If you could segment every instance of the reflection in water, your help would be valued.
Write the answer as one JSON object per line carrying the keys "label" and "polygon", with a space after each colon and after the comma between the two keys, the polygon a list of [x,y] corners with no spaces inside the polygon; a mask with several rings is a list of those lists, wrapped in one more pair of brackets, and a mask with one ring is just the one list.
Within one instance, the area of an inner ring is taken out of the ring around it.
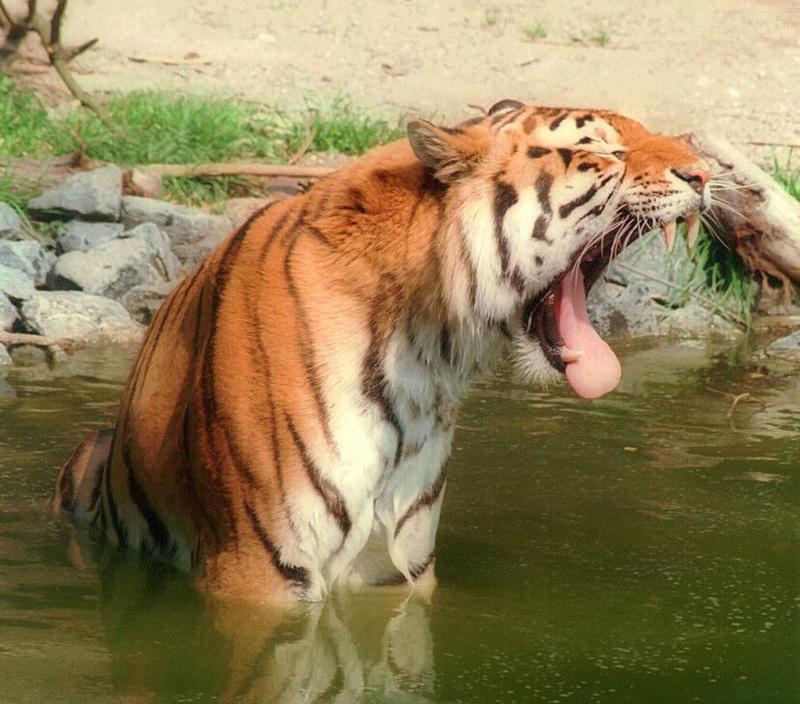
{"label": "reflection in water", "polygon": [[101,585],[101,608],[113,663],[112,667],[118,691],[134,701],[154,701],[168,681],[170,688],[178,685],[183,697],[224,702],[273,702],[282,704],[363,701],[366,696],[377,701],[430,702],[434,683],[433,643],[429,620],[429,605],[400,589],[352,594],[334,593],[324,603],[305,604],[286,611],[227,601],[206,601],[193,588],[188,578],[164,565],[85,544],[79,546],[75,538],[70,551],[84,568],[99,570]]}
{"label": "reflection in water", "polygon": [[539,392],[499,376],[479,385],[461,415],[437,547],[438,587],[431,607],[402,591],[331,595],[327,602],[283,612],[203,600],[186,576],[144,558],[103,549],[48,516],[45,505],[59,465],[78,438],[112,419],[131,357],[112,349],[75,356],[57,369],[17,368],[0,375],[0,704],[93,704],[251,702],[541,702],[787,704],[800,701],[800,572],[798,558],[800,376],[761,368],[727,353],[712,357],[689,344],[623,350],[624,381],[617,393],[591,405],[557,389]]}

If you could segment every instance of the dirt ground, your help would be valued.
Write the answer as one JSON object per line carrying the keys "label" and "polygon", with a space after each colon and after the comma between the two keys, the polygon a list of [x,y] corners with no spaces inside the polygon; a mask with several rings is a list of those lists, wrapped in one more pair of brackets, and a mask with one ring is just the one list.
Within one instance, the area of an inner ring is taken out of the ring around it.
{"label": "dirt ground", "polygon": [[[800,145],[800,0],[549,0],[481,3],[455,0],[147,0],[72,0],[66,26],[67,40],[76,42],[97,36],[100,44],[79,60],[80,78],[89,89],[100,91],[156,88],[186,92],[236,94],[285,108],[343,93],[359,104],[387,112],[419,113],[453,121],[475,113],[467,104],[487,105],[505,96],[540,104],[614,108],[638,118],[654,129],[673,133],[707,126],[734,141]],[[745,150],[762,156],[773,149],[745,143]],[[546,30],[546,38],[527,37]]]}

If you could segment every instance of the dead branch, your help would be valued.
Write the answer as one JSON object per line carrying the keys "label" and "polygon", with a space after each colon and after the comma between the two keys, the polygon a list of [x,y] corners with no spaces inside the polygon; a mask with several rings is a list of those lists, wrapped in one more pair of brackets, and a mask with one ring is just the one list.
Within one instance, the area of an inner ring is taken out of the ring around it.
{"label": "dead branch", "polygon": [[66,348],[75,345],[75,341],[67,338],[55,338],[39,335],[23,333],[15,333],[0,331],[0,344],[8,346],[28,345],[46,349],[54,347]]}
{"label": "dead branch", "polygon": [[2,62],[7,69],[23,39],[30,31],[38,35],[47,53],[50,62],[69,91],[81,104],[96,114],[108,128],[118,136],[122,135],[121,130],[113,122],[105,111],[79,84],[68,67],[70,61],[96,44],[97,39],[93,39],[76,46],[64,46],[61,41],[62,25],[67,8],[68,0],[59,0],[50,19],[45,18],[41,13],[37,12],[37,0],[28,0],[26,16],[19,20],[13,19],[2,0],[0,0],[0,13],[9,25],[2,51]]}
{"label": "dead branch", "polygon": [[138,167],[164,176],[205,178],[210,177],[235,176],[276,177],[305,178],[314,179],[324,177],[335,170],[328,167],[309,167],[290,165],[275,165],[241,162],[232,163],[214,163],[191,165],[165,164],[152,164]]}
{"label": "dead branch", "polygon": [[[86,158],[79,150],[78,151],[71,155],[48,159],[29,159],[0,157],[0,180],[6,180],[21,192],[39,192],[58,185],[70,176],[83,171],[107,166],[106,162]],[[248,176],[264,178],[282,177],[304,179],[318,179],[335,170],[327,167],[307,167],[292,165],[272,165],[252,163],[230,163],[225,164],[176,165],[172,164],[161,164],[132,167],[126,171],[149,171],[162,176],[195,177]]]}

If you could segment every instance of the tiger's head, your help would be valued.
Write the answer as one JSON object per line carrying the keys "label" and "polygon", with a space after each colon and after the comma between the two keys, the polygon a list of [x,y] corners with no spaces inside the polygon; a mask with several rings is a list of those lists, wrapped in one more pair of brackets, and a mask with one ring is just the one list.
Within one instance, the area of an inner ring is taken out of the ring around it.
{"label": "tiger's head", "polygon": [[510,321],[517,342],[518,360],[528,376],[544,382],[565,375],[579,396],[596,398],[615,388],[622,372],[615,354],[591,327],[586,310],[586,293],[608,263],[634,239],[654,229],[662,228],[668,250],[676,240],[676,223],[684,219],[690,241],[696,237],[700,213],[709,203],[710,168],[680,141],[649,132],[640,123],[609,111],[540,108],[505,99],[492,107],[485,117],[469,120],[447,129],[418,119],[409,122],[408,133],[412,149],[438,180],[447,185],[450,238],[462,251],[451,266],[453,274],[447,293],[451,309],[461,316],[476,315],[484,321]]}

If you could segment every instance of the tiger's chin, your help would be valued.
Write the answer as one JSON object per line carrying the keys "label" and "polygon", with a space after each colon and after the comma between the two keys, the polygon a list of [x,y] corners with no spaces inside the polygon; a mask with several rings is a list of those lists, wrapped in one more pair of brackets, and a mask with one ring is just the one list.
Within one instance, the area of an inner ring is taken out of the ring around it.
{"label": "tiger's chin", "polygon": [[512,362],[515,373],[523,383],[535,385],[541,387],[549,387],[564,381],[564,375],[549,362],[538,342],[533,339],[521,329],[513,337],[513,343]]}

